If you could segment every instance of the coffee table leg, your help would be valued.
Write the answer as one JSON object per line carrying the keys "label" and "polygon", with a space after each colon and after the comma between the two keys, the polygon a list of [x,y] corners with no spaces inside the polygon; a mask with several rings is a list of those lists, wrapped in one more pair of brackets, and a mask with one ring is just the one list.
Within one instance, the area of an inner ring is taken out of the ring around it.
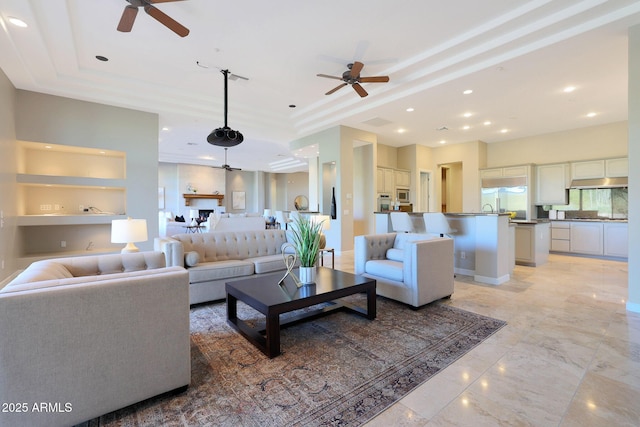
{"label": "coffee table leg", "polygon": [[229,294],[227,294],[227,319],[232,321],[235,323],[237,320],[237,298]]}
{"label": "coffee table leg", "polygon": [[376,297],[376,290],[375,285],[374,287],[370,287],[367,291],[367,318],[370,319],[375,319],[377,314]]}
{"label": "coffee table leg", "polygon": [[280,354],[280,329],[279,314],[274,314],[268,313],[266,316],[266,352],[268,357],[272,358]]}

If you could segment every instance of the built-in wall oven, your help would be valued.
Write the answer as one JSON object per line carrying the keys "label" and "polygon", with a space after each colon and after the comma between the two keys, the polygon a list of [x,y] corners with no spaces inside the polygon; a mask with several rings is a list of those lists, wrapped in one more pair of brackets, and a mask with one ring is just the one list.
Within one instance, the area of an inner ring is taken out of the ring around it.
{"label": "built-in wall oven", "polygon": [[385,211],[389,211],[393,209],[391,196],[388,194],[379,194],[378,197],[377,207],[379,212]]}

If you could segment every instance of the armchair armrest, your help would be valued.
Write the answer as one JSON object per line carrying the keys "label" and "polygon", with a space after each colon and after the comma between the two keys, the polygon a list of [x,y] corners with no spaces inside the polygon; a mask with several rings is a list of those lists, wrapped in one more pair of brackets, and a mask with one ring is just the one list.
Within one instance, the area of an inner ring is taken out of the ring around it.
{"label": "armchair armrest", "polygon": [[164,253],[167,267],[176,266],[184,267],[184,249],[183,245],[180,241],[170,238],[158,237],[154,239],[154,250],[159,251]]}
{"label": "armchair armrest", "polygon": [[365,235],[357,236],[355,237],[354,246],[354,270],[355,274],[363,274],[365,271],[365,265],[368,260],[375,260],[386,259],[386,252],[393,247],[395,241],[396,233],[385,233],[383,234]]}
{"label": "armchair armrest", "polygon": [[405,255],[403,265],[404,284],[416,291],[411,295],[414,300],[410,303],[416,307],[453,294],[454,284],[453,239],[436,237],[431,239],[408,242],[405,247]]}

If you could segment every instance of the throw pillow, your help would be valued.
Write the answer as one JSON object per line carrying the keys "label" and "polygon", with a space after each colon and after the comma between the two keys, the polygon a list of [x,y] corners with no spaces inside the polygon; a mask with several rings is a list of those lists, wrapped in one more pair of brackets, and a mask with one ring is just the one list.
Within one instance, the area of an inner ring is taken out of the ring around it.
{"label": "throw pillow", "polygon": [[199,253],[195,251],[190,251],[185,254],[185,263],[188,267],[192,267],[196,266],[199,262]]}
{"label": "throw pillow", "polygon": [[184,216],[176,216],[175,219],[176,222],[185,222]]}

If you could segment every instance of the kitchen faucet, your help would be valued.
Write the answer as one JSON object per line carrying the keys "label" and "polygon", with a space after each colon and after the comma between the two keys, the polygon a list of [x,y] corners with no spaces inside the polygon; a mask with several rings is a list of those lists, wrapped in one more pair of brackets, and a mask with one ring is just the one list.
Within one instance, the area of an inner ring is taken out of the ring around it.
{"label": "kitchen faucet", "polygon": [[487,205],[490,209],[490,212],[493,213],[494,211],[493,207],[490,203],[486,203],[482,208],[482,212],[485,212],[485,208]]}

